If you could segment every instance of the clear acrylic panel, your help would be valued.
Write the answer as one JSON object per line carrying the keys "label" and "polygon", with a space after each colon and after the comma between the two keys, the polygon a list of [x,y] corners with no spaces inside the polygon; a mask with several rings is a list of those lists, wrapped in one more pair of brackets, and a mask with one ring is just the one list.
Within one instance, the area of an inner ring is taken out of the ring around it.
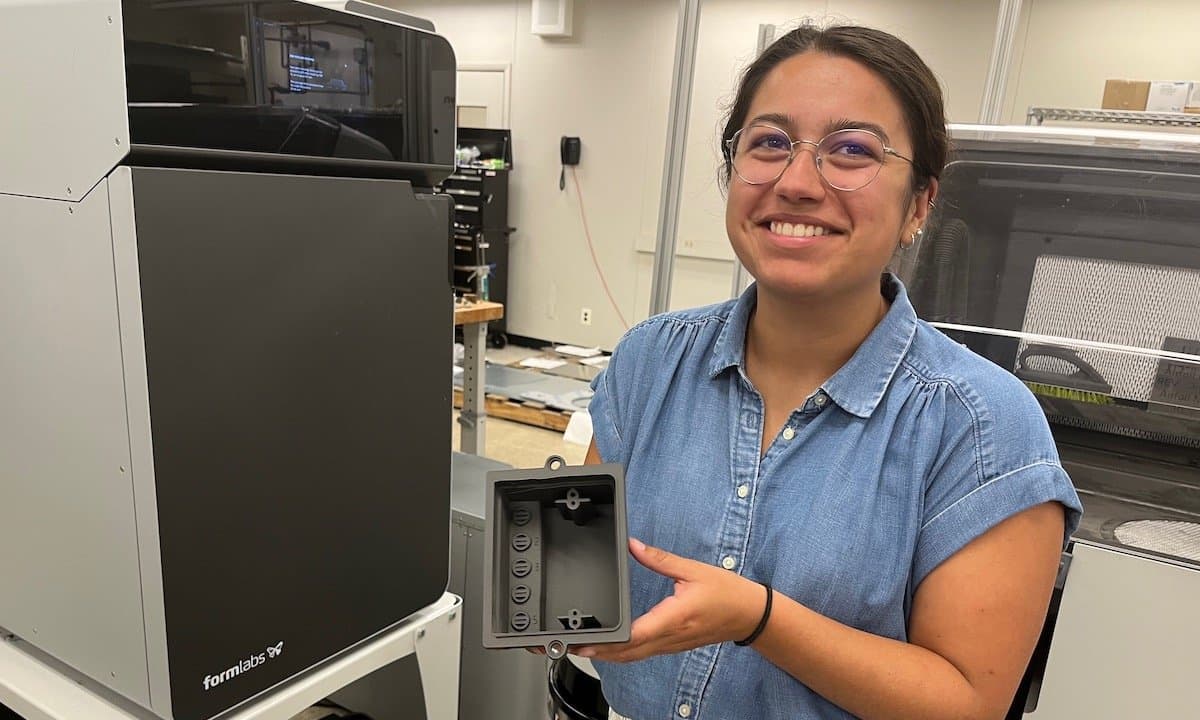
{"label": "clear acrylic panel", "polygon": [[1068,135],[959,131],[957,160],[946,169],[937,212],[920,247],[905,257],[900,269],[918,313],[969,347],[1017,375],[1035,392],[1052,424],[1200,449],[1200,231],[1200,144],[1166,139],[1137,144],[1078,131]]}

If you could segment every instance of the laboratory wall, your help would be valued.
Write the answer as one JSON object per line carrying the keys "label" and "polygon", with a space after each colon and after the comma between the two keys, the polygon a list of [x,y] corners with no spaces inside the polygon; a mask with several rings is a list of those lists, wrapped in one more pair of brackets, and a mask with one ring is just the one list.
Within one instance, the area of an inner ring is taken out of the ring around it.
{"label": "laboratory wall", "polygon": [[1028,107],[1099,108],[1106,79],[1200,81],[1200,4],[1192,0],[1148,0],[1134,4],[1120,0],[1026,0],[1010,72],[1006,113],[1010,123],[1024,124]]}

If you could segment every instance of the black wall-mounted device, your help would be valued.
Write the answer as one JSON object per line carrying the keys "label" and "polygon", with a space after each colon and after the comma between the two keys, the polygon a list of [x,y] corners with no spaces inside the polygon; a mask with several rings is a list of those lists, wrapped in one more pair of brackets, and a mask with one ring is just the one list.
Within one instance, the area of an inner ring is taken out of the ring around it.
{"label": "black wall-mounted device", "polygon": [[562,136],[560,144],[560,149],[561,161],[564,166],[574,166],[579,164],[581,151],[581,141],[579,137]]}

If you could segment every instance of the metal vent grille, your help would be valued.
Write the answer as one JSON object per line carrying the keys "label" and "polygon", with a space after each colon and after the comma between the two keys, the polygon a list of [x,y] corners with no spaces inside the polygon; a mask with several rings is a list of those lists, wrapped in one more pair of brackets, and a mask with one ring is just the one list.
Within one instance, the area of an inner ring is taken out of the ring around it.
{"label": "metal vent grille", "polygon": [[[1022,331],[1161,351],[1167,337],[1200,340],[1200,271],[1182,268],[1045,254],[1037,259]],[[1077,355],[1095,368],[1112,387],[1112,396],[1139,401],[1149,401],[1159,363],[1158,358],[1080,347]],[[1063,360],[1039,357],[1029,359],[1036,369],[1069,374],[1076,370]]]}
{"label": "metal vent grille", "polygon": [[1140,520],[1121,523],[1113,532],[1119,542],[1128,546],[1165,554],[1200,562],[1200,523],[1181,521],[1155,520]]}

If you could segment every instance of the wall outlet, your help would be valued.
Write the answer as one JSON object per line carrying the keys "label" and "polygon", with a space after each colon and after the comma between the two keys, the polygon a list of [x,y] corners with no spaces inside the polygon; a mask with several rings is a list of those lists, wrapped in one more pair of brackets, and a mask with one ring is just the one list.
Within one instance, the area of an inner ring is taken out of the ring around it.
{"label": "wall outlet", "polygon": [[592,310],[589,308],[582,308],[580,314],[580,323],[583,325],[591,325],[592,321]]}

